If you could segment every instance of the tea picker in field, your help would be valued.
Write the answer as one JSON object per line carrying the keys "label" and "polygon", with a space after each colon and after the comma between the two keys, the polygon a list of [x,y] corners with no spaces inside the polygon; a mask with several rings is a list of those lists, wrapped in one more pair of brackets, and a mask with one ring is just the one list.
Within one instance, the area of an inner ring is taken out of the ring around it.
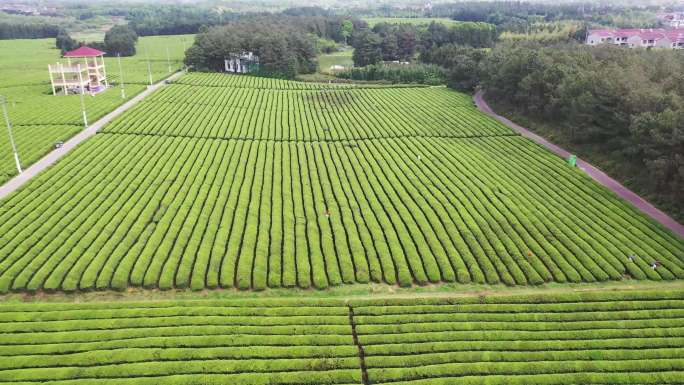
{"label": "tea picker in field", "polygon": [[655,270],[660,266],[660,262],[658,261],[654,261],[651,266],[653,270]]}
{"label": "tea picker in field", "polygon": [[628,257],[628,258],[631,262],[635,262],[636,258],[637,257],[633,254],[630,254]]}

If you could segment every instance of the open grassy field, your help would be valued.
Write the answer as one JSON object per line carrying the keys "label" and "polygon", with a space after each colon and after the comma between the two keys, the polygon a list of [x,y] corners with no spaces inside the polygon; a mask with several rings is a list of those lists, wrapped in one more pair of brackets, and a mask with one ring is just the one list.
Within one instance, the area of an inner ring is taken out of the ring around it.
{"label": "open grassy field", "polygon": [[[0,94],[8,100],[8,112],[14,128],[14,133],[22,164],[25,168],[38,160],[53,148],[55,142],[66,140],[78,132],[83,126],[81,114],[80,99],[78,95],[63,95],[53,96],[50,87],[47,65],[58,61],[60,53],[54,46],[54,39],[39,39],[35,40],[0,40]],[[95,97],[87,96],[85,100],[89,121],[93,122],[143,90],[149,79],[145,52],[149,56],[153,82],[157,81],[169,75],[169,66],[173,72],[181,68],[183,55],[183,41],[189,47],[192,41],[192,36],[142,37],[138,44],[138,55],[121,59],[126,92],[126,100],[121,98],[120,88],[116,87],[99,94]],[[2,121],[0,140],[0,184],[17,174],[4,121]],[[110,83],[117,85],[120,74],[116,58],[105,58]],[[167,47],[169,51],[169,63],[167,63]]]}
{"label": "open grassy field", "polygon": [[680,290],[652,290],[503,296],[398,298],[387,297],[292,299],[283,298],[91,302],[7,302],[0,304],[0,384],[134,384],[138,385],[205,384],[408,384],[680,384],[684,382],[684,293]]}
{"label": "open grassy field", "polygon": [[346,67],[353,67],[353,62],[352,58],[353,50],[349,49],[346,50],[329,54],[323,54],[319,55],[318,60],[319,68],[319,72],[326,74],[330,74],[330,68],[335,65]]}
{"label": "open grassy field", "polygon": [[448,26],[460,23],[458,21],[446,18],[429,18],[425,17],[413,18],[389,17],[369,17],[367,18],[363,18],[369,25],[371,28],[377,24],[381,23],[400,24],[427,25],[433,22],[443,23]]}
{"label": "open grassy field", "polygon": [[684,242],[555,156],[474,109],[471,97],[440,87],[391,87],[317,84],[221,74],[189,74],[140,103],[21,190],[0,203],[0,291],[153,288],[218,288],[263,289],[270,287],[326,288],[347,283],[380,282],[403,285],[449,282],[523,285],[547,282],[587,282],[624,279],[669,280],[684,277]]}

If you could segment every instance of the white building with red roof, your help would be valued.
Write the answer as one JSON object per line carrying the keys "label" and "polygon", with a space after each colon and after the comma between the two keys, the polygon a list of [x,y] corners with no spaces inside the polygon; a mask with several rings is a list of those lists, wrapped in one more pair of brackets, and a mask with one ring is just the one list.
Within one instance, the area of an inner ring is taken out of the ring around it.
{"label": "white building with red roof", "polygon": [[605,44],[625,46],[632,48],[636,47],[647,48],[659,48],[680,49],[684,49],[684,28],[666,29],[593,29],[588,31],[586,42],[587,45],[595,46]]}
{"label": "white building with red roof", "polygon": [[65,53],[63,56],[67,61],[67,63],[57,63],[48,65],[53,95],[57,95],[58,90],[62,92],[66,95],[70,92],[75,93],[84,93],[88,91],[92,94],[96,93],[107,88],[108,86],[105,64],[102,56],[106,53],[87,46],[83,46]]}

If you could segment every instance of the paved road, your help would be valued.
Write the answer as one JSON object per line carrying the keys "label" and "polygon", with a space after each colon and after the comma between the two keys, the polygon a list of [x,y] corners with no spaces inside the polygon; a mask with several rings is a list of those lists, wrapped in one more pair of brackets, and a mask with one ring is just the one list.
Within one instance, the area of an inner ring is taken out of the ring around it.
{"label": "paved road", "polygon": [[[671,230],[673,232],[684,239],[684,226],[673,219],[638,195],[622,185],[597,168],[583,160],[577,158],[577,166],[599,183],[610,189],[622,198],[632,203],[636,208]],[[539,136],[528,129],[517,124],[504,117],[497,115],[486,102],[483,98],[483,91],[478,91],[474,97],[475,102],[478,108],[483,112],[493,117],[512,128],[523,136],[543,146],[563,158],[567,158],[571,153]]]}
{"label": "paved road", "polygon": [[177,72],[169,77],[149,87],[144,91],[123,104],[88,127],[64,143],[62,147],[54,150],[28,168],[24,169],[22,173],[9,180],[6,184],[0,186],[0,199],[1,199],[18,189],[32,178],[56,162],[74,148],[87,139],[96,134],[98,130],[120,114],[127,110],[158,89],[164,86],[166,80],[174,80],[183,74],[183,72]]}

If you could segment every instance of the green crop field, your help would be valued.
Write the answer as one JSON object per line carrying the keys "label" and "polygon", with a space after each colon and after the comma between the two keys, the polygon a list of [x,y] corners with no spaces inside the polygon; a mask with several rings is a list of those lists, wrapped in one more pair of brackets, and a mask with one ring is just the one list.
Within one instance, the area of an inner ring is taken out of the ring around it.
{"label": "green crop field", "polygon": [[185,385],[232,384],[250,385],[281,384],[409,384],[413,385],[438,384],[684,384],[684,292],[659,290],[571,294],[436,298],[283,299],[279,298],[245,299],[181,300],[64,303],[56,302],[21,303],[7,302],[0,304],[0,384],[130,384],[140,385],[181,384]]}
{"label": "green crop field", "polygon": [[[55,39],[38,39],[34,40],[0,40],[0,94],[6,98],[8,111],[12,123],[22,166],[27,167],[49,152],[56,142],[66,140],[80,131],[83,125],[79,95],[52,95],[47,65],[56,63],[59,59],[59,51],[54,47]],[[117,58],[105,58],[109,82],[118,86],[119,76],[123,73],[127,99],[122,99],[120,89],[115,87],[92,97],[87,95],[85,103],[89,121],[93,122],[143,90],[149,80],[146,56],[150,58],[150,66],[153,82],[158,81],[169,75],[169,63],[172,72],[181,68],[184,44],[189,47],[192,41],[192,35],[183,36],[141,37],[138,46],[138,55],[121,59],[122,69],[120,73]],[[16,174],[13,155],[3,119],[0,125],[0,184]],[[170,60],[167,64],[167,47]]]}
{"label": "green crop field", "polygon": [[[221,74],[189,74],[144,100],[12,196],[0,202],[0,291],[153,288],[217,288],[264,289],[268,287],[324,288],[349,283],[381,282],[404,285],[446,282],[523,285],[547,282],[587,282],[624,279],[669,280],[684,277],[684,242],[555,156],[474,109],[470,97],[441,87],[390,87],[316,84]],[[661,264],[655,271],[650,265],[656,260]]]}

